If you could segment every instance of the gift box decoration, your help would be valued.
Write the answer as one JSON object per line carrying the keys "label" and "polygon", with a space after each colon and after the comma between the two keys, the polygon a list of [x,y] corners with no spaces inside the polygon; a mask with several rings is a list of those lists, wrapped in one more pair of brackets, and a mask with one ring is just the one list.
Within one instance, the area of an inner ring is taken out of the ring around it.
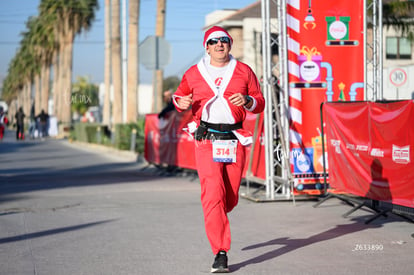
{"label": "gift box decoration", "polygon": [[298,57],[299,66],[300,70],[300,81],[306,82],[321,81],[321,76],[320,74],[321,70],[321,65],[322,57],[315,47],[310,49],[306,46],[303,46],[299,53],[301,53]]}
{"label": "gift box decoration", "polygon": [[329,16],[325,18],[325,19],[327,23],[327,32],[328,40],[349,40],[349,25],[350,17],[348,16],[340,16],[338,21],[335,16]]}

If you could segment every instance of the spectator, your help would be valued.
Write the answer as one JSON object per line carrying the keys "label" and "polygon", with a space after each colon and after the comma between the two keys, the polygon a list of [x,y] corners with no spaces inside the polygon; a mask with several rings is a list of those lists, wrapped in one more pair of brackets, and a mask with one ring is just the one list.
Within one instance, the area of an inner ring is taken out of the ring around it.
{"label": "spectator", "polygon": [[35,137],[35,132],[37,127],[36,125],[35,110],[34,111],[35,107],[33,103],[31,109],[30,114],[29,131],[29,137],[32,139],[36,138]]}
{"label": "spectator", "polygon": [[22,107],[20,107],[15,115],[16,123],[16,139],[19,140],[24,140],[24,121],[25,115]]}
{"label": "spectator", "polygon": [[8,123],[8,119],[6,115],[7,114],[5,114],[2,106],[0,106],[0,141],[2,141],[4,134],[5,129],[9,122]]}
{"label": "spectator", "polygon": [[48,136],[48,125],[49,115],[42,109],[40,114],[35,118],[39,120],[39,125],[42,138]]}
{"label": "spectator", "polygon": [[171,90],[166,90],[163,95],[165,96],[163,98],[166,105],[159,114],[158,117],[158,118],[162,118],[166,117],[167,114],[172,111],[175,111],[175,107],[172,101],[172,94],[173,94]]}

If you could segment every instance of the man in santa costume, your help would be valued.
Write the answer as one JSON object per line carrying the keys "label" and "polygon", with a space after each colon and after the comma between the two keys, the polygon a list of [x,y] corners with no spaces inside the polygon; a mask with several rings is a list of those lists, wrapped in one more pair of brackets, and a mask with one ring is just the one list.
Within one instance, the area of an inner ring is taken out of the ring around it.
{"label": "man in santa costume", "polygon": [[192,108],[193,120],[185,130],[195,137],[195,159],[201,187],[201,200],[204,216],[206,233],[215,257],[211,272],[216,273],[229,272],[226,253],[230,250],[231,238],[229,221],[227,215],[238,203],[238,194],[245,162],[245,146],[252,144],[252,134],[241,127],[246,116],[246,112],[259,113],[264,110],[265,103],[257,77],[248,65],[238,61],[230,55],[233,39],[226,30],[218,26],[214,26],[205,32],[203,44],[206,50],[206,54],[199,63],[186,71],[179,86],[173,96],[173,102],[179,112]]}

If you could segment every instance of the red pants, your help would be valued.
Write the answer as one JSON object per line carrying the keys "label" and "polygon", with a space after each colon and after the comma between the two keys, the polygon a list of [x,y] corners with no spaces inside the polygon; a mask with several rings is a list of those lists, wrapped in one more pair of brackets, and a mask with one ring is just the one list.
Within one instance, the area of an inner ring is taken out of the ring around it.
{"label": "red pants", "polygon": [[228,163],[214,162],[212,155],[212,145],[210,140],[203,141],[195,141],[195,156],[198,174],[200,179],[201,189],[201,202],[204,214],[205,228],[213,253],[216,254],[221,250],[227,251],[230,249],[231,237],[229,221],[227,215],[238,203],[238,194],[245,162],[245,148],[238,141],[237,150],[237,161],[234,163]]}

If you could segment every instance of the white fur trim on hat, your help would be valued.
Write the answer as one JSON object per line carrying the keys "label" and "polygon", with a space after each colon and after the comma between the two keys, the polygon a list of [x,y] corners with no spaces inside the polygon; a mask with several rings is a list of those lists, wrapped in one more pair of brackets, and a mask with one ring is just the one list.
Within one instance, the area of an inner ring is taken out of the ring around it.
{"label": "white fur trim on hat", "polygon": [[222,31],[216,31],[212,33],[211,33],[206,40],[205,48],[206,46],[207,48],[207,42],[211,39],[215,38],[226,37],[231,38],[227,35],[228,34]]}
{"label": "white fur trim on hat", "polygon": [[205,32],[203,43],[204,48],[207,48],[207,41],[213,38],[228,37],[230,40],[230,46],[232,45],[233,41],[232,37],[230,35],[226,30],[221,27],[217,26],[214,26]]}

